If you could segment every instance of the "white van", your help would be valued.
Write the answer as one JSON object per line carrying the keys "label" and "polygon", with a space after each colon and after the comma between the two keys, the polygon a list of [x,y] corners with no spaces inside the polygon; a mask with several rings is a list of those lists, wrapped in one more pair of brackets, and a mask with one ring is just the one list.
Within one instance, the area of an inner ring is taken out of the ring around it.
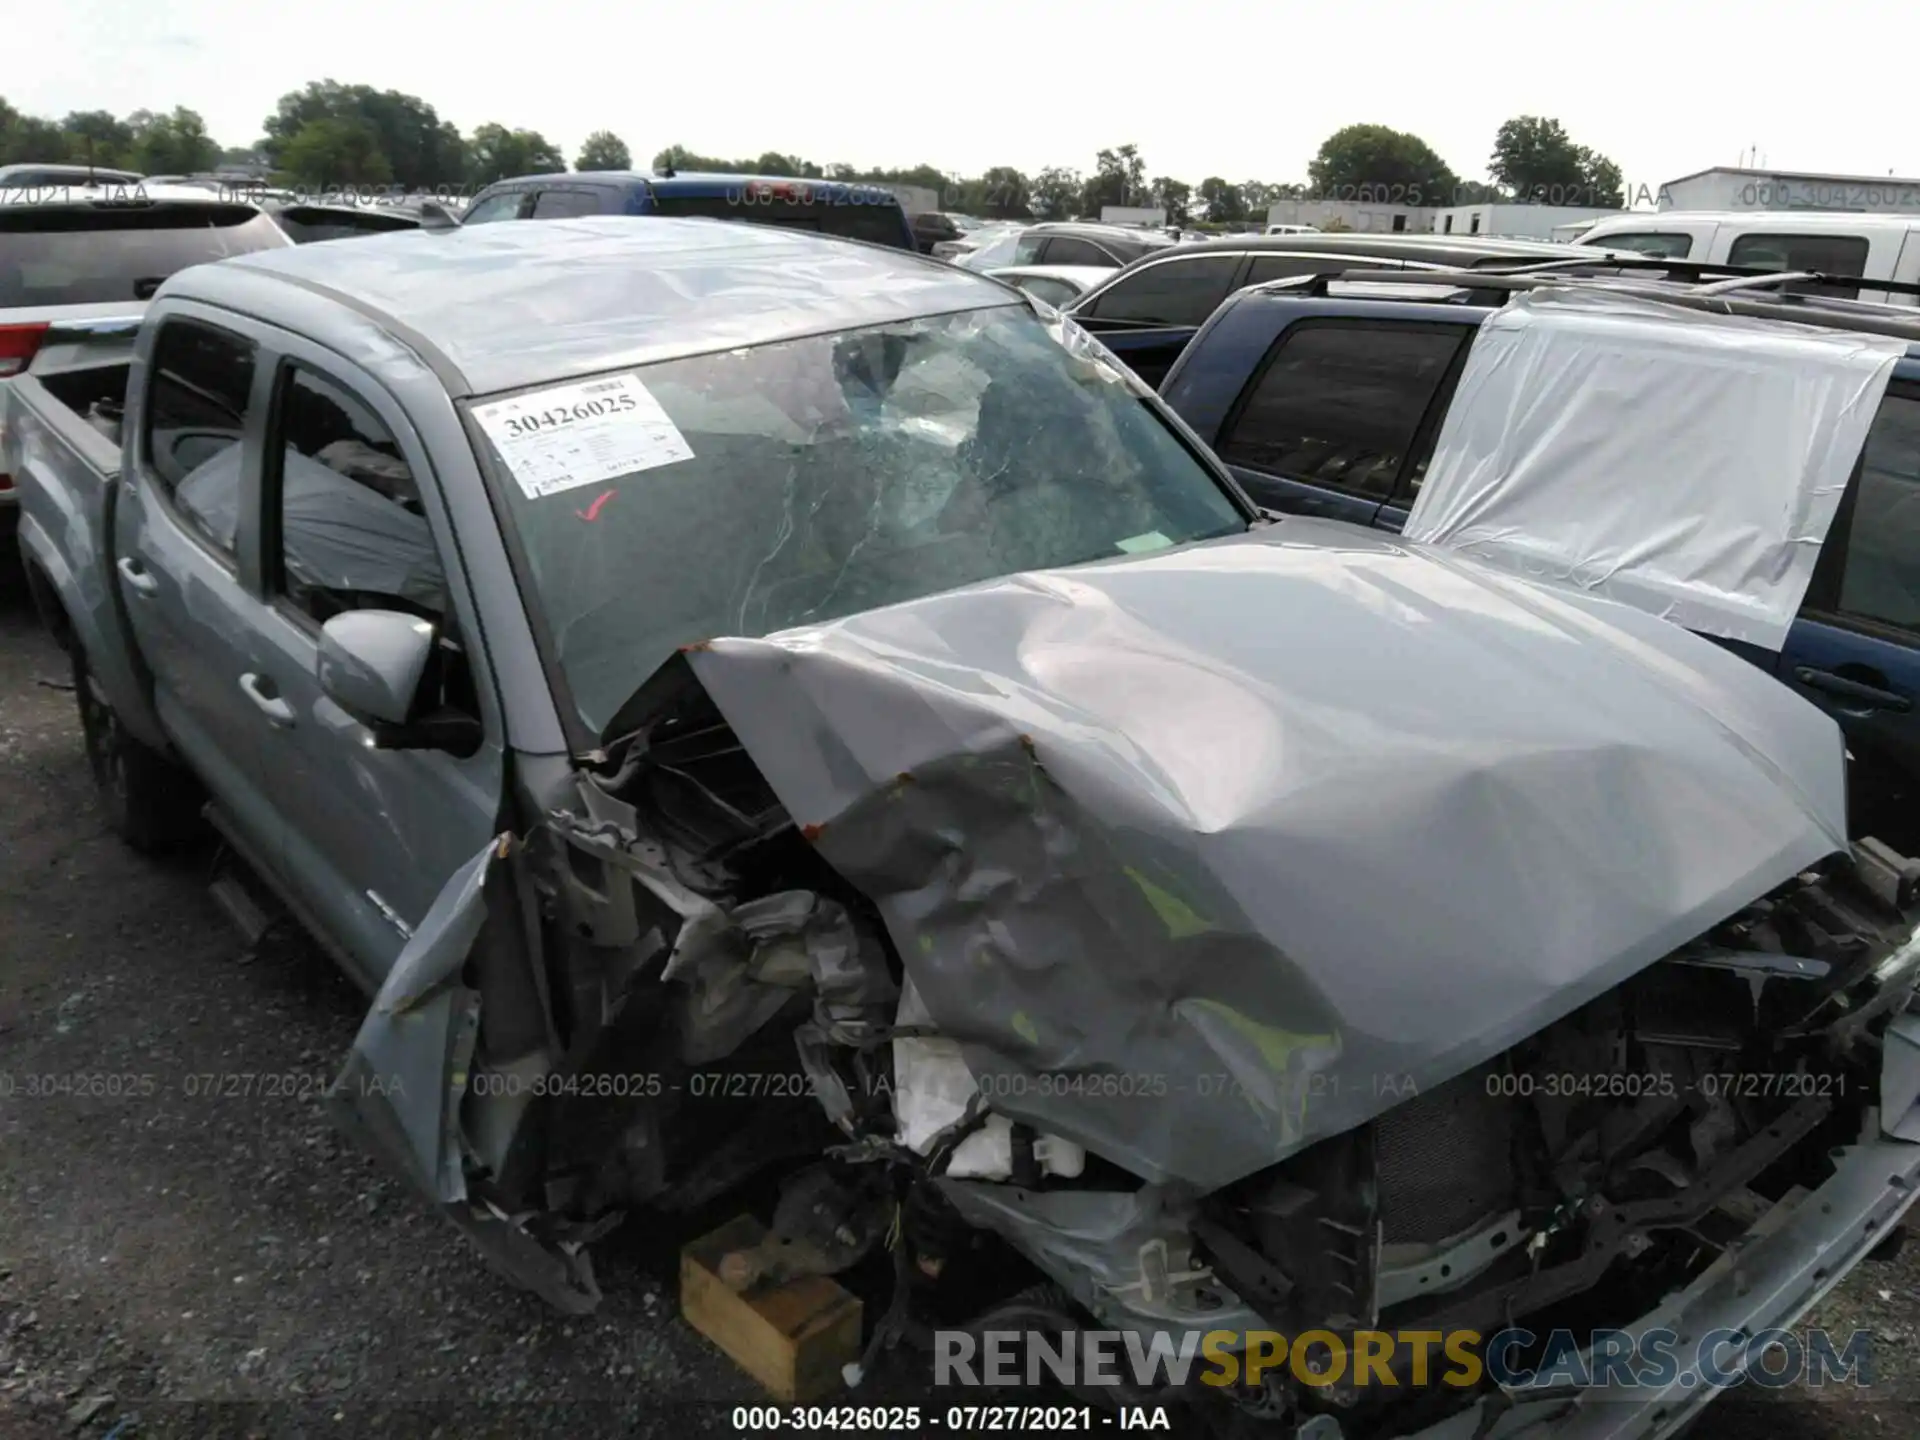
{"label": "white van", "polygon": [[[1688,212],[1664,211],[1621,215],[1599,221],[1576,236],[1576,243],[1709,263],[1747,265],[1913,283],[1920,282],[1920,215],[1785,211]],[[1920,297],[1875,291],[1868,287],[1833,287],[1833,293],[1866,301],[1914,306]]]}

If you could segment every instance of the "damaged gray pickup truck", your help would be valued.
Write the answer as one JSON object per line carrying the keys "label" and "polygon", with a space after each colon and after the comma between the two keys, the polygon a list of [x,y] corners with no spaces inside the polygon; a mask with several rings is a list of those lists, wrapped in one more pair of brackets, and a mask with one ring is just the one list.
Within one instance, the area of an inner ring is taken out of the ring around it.
{"label": "damaged gray pickup truck", "polygon": [[[1901,1221],[1920,1178],[1919,870],[1845,828],[1841,738],[1832,720],[1735,656],[1654,617],[1334,521],[1265,521],[1179,421],[1086,337],[992,280],[904,254],[753,226],[611,218],[406,234],[268,252],[184,271],[163,286],[132,351],[12,384],[0,466],[20,476],[23,552],[43,614],[72,654],[87,744],[112,822],[133,843],[163,847],[203,814],[373,998],[334,1091],[340,1115],[517,1281],[572,1312],[598,1300],[588,1247],[628,1212],[688,1211],[767,1176],[784,1177],[777,1236],[736,1278],[892,1264],[869,1353],[936,1327],[1196,1332],[1668,1326],[1680,1335],[1789,1326]],[[1311,1436],[1667,1436],[1714,1394],[1691,1362],[1630,1392],[1325,1384],[1271,1368],[1260,1385],[1180,1391],[1220,1424]]]}

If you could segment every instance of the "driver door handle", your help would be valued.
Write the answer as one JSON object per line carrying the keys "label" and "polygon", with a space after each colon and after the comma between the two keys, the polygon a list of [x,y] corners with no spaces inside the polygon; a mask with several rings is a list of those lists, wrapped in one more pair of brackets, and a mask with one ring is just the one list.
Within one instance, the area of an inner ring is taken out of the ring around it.
{"label": "driver door handle", "polygon": [[1800,665],[1794,670],[1795,677],[1802,685],[1859,706],[1902,713],[1911,710],[1911,701],[1903,695],[1835,673]]}
{"label": "driver door handle", "polygon": [[275,692],[270,681],[258,674],[250,672],[242,675],[239,681],[240,687],[247,696],[266,716],[270,724],[279,729],[290,728],[294,722],[294,712],[291,704]]}
{"label": "driver door handle", "polygon": [[138,558],[133,556],[123,556],[117,563],[117,568],[130,589],[142,596],[151,596],[158,590],[158,581],[144,566]]}

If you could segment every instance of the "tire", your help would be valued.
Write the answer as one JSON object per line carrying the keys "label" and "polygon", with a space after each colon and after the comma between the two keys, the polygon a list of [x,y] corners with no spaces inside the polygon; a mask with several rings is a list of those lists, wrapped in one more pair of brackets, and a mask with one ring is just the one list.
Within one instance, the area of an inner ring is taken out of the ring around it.
{"label": "tire", "polygon": [[199,788],[189,774],[127,732],[93,681],[83,648],[76,642],[71,651],[73,680],[88,760],[110,828],[132,848],[147,854],[166,850],[191,837],[199,827],[201,803]]}

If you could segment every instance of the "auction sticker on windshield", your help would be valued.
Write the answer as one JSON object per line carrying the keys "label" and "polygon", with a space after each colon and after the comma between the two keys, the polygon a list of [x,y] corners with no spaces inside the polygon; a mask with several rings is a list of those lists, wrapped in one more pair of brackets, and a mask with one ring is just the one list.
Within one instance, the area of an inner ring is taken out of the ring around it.
{"label": "auction sticker on windshield", "polygon": [[473,408],[472,412],[527,497],[537,498],[694,458],[691,448],[654,396],[631,374],[559,386]]}

